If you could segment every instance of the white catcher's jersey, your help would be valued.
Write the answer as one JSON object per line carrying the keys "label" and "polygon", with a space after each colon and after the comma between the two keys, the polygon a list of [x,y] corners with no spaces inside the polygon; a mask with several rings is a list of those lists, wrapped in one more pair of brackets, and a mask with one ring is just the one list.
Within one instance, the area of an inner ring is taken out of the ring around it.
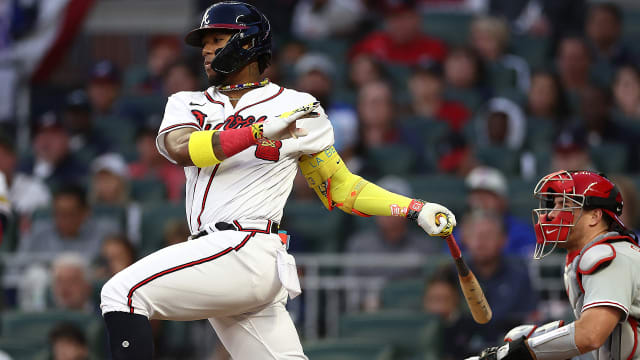
{"label": "white catcher's jersey", "polygon": [[[589,261],[580,262],[583,255],[593,246],[612,236],[619,236],[619,233],[611,232],[600,236],[584,247],[580,254],[565,266],[564,281],[568,296],[576,318],[580,318],[581,313],[590,308],[600,306],[610,306],[619,309],[626,314],[600,349],[592,352],[596,360],[609,360],[640,359],[640,348],[638,334],[638,319],[640,319],[640,278],[636,275],[640,273],[640,248],[627,241],[606,242],[613,248],[601,248],[605,253]],[[598,269],[590,273],[586,273],[583,268],[585,263],[594,264],[593,269]],[[582,274],[577,277],[577,270],[580,263]],[[598,266],[597,261],[601,261],[606,265]],[[631,358],[630,354],[636,350]]]}
{"label": "white catcher's jersey", "polygon": [[[298,120],[298,126],[310,131],[307,136],[276,141],[264,139],[257,146],[252,146],[214,166],[205,168],[185,167],[186,183],[186,216],[192,235],[220,221],[265,219],[279,222],[297,170],[297,160],[303,154],[311,154],[324,150],[333,144],[333,128],[325,117]],[[309,94],[295,91],[271,83],[266,86],[254,89],[244,94],[234,108],[231,104],[228,97],[213,87],[200,92],[179,92],[169,97],[156,141],[157,148],[161,154],[174,163],[164,147],[165,135],[172,130],[189,127],[199,130],[228,130],[240,128],[265,119],[269,116],[276,116],[317,100]],[[325,113],[320,106],[316,111]]]}

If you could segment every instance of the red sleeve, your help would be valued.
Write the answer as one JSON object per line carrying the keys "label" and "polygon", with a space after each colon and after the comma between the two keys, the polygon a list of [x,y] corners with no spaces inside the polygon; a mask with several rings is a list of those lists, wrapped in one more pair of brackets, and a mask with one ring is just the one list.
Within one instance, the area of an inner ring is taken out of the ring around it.
{"label": "red sleeve", "polygon": [[467,122],[470,116],[470,111],[465,107],[461,104],[456,102],[445,102],[438,110],[438,118],[442,119],[447,121],[453,130],[460,131]]}
{"label": "red sleeve", "polygon": [[378,32],[376,32],[369,35],[359,42],[354,45],[351,49],[348,57],[350,62],[356,57],[361,54],[378,54],[381,49],[385,47],[385,42],[383,34]]}

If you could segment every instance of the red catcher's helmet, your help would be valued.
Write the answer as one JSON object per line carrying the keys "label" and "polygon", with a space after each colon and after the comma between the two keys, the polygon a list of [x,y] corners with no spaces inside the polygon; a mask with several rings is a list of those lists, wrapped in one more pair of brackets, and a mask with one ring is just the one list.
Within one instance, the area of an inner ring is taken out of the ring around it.
{"label": "red catcher's helmet", "polygon": [[[533,258],[538,259],[551,253],[557,244],[568,240],[571,229],[580,217],[584,208],[591,209],[599,208],[625,229],[625,226],[619,217],[622,213],[623,203],[622,196],[617,186],[602,174],[590,171],[566,171],[562,170],[545,176],[537,183],[533,195],[540,200],[540,207],[533,210],[533,220],[537,242]],[[555,202],[556,197],[562,197],[562,208],[556,208]],[[580,211],[574,223],[574,211],[579,209]],[[545,249],[548,244],[554,244],[547,252]],[[548,215],[553,211],[555,215],[552,219]]]}

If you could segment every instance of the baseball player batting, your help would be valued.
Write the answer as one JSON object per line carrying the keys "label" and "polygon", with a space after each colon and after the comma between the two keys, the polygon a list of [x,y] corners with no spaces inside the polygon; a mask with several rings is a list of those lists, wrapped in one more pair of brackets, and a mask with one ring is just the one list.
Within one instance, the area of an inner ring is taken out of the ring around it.
{"label": "baseball player batting", "polygon": [[[328,209],[337,208],[350,214],[364,215],[402,216],[415,221],[431,236],[449,235],[456,224],[454,215],[443,206],[393,194],[351,173],[333,147],[333,128],[323,109],[311,95],[284,88],[270,82],[261,76],[271,58],[271,31],[267,18],[253,6],[238,2],[220,2],[205,10],[200,27],[190,32],[185,39],[187,44],[201,48],[205,70],[211,86],[206,91],[177,93],[169,97],[157,139],[157,148],[169,161],[183,167],[186,175],[186,217],[192,234],[189,241],[162,249],[144,258],[117,274],[104,285],[101,295],[101,306],[109,337],[110,350],[114,359],[151,359],[153,346],[149,319],[185,320],[208,319],[233,359],[306,359],[294,326],[285,307],[288,295],[293,297],[301,293],[294,260],[286,251],[285,236],[279,236],[278,225],[298,167]],[[437,221],[434,215],[443,212],[449,221]]]}
{"label": "baseball player batting", "polygon": [[640,279],[637,275],[640,270],[640,251],[636,235],[627,229],[619,217],[622,213],[623,199],[617,187],[602,174],[589,171],[559,171],[543,177],[536,186],[534,193],[540,200],[540,208],[534,210],[534,224],[537,240],[534,258],[539,259],[553,251],[556,246],[567,249],[564,282],[570,302],[577,320],[567,325],[558,320],[538,328],[533,325],[525,325],[514,328],[505,337],[506,345],[487,349],[478,356],[468,359],[518,359],[559,360],[572,358],[590,352],[596,360],[611,360],[640,359],[640,350],[638,346],[638,319],[640,315]]}

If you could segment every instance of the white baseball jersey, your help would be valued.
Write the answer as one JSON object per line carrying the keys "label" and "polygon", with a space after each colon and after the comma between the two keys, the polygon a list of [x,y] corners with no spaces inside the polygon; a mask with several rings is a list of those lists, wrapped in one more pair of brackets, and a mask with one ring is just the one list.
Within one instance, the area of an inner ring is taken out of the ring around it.
{"label": "white baseball jersey", "polygon": [[564,280],[568,296],[576,318],[580,318],[582,312],[590,308],[600,306],[610,306],[621,310],[625,315],[601,348],[593,352],[595,360],[607,360],[640,359],[640,352],[638,342],[638,319],[640,319],[640,279],[636,274],[640,273],[640,248],[628,241],[607,241],[613,237],[620,237],[619,233],[611,232],[599,236],[583,248],[581,252],[565,266]]}
{"label": "white baseball jersey", "polygon": [[[186,183],[186,215],[191,232],[195,234],[209,225],[241,219],[252,220],[261,219],[279,222],[297,170],[297,160],[301,154],[317,153],[333,145],[333,129],[327,117],[298,120],[298,126],[310,131],[307,136],[277,141],[264,139],[259,145],[248,148],[217,165],[205,168],[185,167]],[[205,91],[193,92],[180,92],[169,97],[157,139],[157,146],[160,153],[173,162],[164,145],[165,135],[172,130],[189,127],[200,130],[223,130],[237,129],[316,101],[311,95],[284,88],[272,83],[263,87],[254,89],[244,94],[234,108],[227,97],[212,87]],[[316,111],[324,113],[319,107]]]}

